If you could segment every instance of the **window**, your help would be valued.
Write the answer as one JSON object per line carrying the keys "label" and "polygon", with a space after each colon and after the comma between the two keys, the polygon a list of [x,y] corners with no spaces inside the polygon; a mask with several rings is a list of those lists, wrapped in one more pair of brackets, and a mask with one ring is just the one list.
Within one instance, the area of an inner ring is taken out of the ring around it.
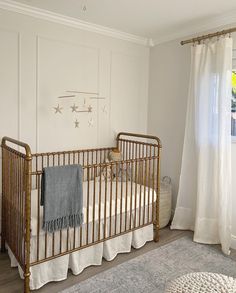
{"label": "window", "polygon": [[231,135],[235,137],[236,137],[236,50],[233,50],[233,62],[232,79],[232,90],[231,107]]}

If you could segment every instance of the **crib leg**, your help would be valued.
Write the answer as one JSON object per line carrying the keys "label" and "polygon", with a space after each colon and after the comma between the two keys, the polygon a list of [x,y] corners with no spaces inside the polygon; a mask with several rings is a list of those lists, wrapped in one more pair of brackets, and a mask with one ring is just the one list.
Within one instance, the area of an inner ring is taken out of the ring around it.
{"label": "crib leg", "polygon": [[159,226],[156,221],[155,223],[154,221],[153,225],[154,231],[154,242],[158,242],[159,240]]}
{"label": "crib leg", "polygon": [[5,241],[5,210],[4,205],[5,199],[4,201],[4,197],[2,194],[2,211],[1,226],[1,251],[2,253],[6,252]]}
{"label": "crib leg", "polygon": [[26,273],[25,271],[24,276],[24,293],[30,293],[30,284],[29,286],[30,282],[30,272]]}
{"label": "crib leg", "polygon": [[6,252],[5,243],[5,239],[3,235],[1,235],[1,251],[2,253]]}
{"label": "crib leg", "polygon": [[[5,222],[4,216],[4,212],[2,208],[2,219],[1,219],[2,221],[1,232],[2,230],[1,235],[1,251],[2,253],[6,252],[5,241],[5,225],[4,220]],[[3,206],[3,203],[2,204]]]}

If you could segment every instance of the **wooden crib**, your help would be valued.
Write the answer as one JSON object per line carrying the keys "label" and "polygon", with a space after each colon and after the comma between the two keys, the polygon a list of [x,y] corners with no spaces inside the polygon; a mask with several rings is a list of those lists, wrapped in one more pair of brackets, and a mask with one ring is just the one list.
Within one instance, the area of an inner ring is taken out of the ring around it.
{"label": "wooden crib", "polygon": [[[105,148],[32,154],[29,145],[8,137],[2,138],[2,224],[1,247],[3,252],[7,244],[23,271],[24,275],[24,292],[29,292],[30,267],[108,240],[151,224],[154,226],[154,242],[159,240],[159,202],[160,180],[160,159],[161,143],[159,137],[129,133],[118,133],[116,146]],[[51,166],[66,165],[69,164],[82,164],[84,172],[84,186],[86,193],[84,204],[84,224],[76,228],[70,228],[54,233],[42,232],[40,199],[41,187],[41,177],[44,167]],[[114,147],[119,149],[122,153],[122,162],[110,162],[106,160],[109,153]],[[124,170],[119,178],[112,179],[107,175],[119,169]],[[34,244],[32,245],[33,232],[34,234]],[[141,188],[143,196],[141,196]]]}

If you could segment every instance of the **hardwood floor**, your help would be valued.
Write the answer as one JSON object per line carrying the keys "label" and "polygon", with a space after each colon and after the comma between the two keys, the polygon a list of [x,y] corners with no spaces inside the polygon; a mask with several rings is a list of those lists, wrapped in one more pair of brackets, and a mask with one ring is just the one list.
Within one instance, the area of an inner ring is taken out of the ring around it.
{"label": "hardwood floor", "polygon": [[[158,243],[150,242],[143,247],[137,250],[133,248],[131,253],[119,254],[113,261],[109,262],[104,260],[101,266],[93,266],[89,267],[83,271],[80,275],[75,276],[70,272],[68,273],[68,277],[66,280],[59,282],[55,282],[49,283],[38,290],[32,292],[39,293],[47,293],[45,292],[55,293],[74,285],[75,284],[106,270],[110,268],[147,252],[161,246],[180,238],[185,236],[192,237],[192,232],[186,231],[178,231],[176,230],[172,231],[168,228],[160,230],[160,240]],[[10,261],[8,256],[5,252],[4,254],[0,253],[0,293],[18,293],[23,292],[23,282],[19,276],[18,269],[10,267]],[[236,260],[236,250],[231,252],[231,257]]]}

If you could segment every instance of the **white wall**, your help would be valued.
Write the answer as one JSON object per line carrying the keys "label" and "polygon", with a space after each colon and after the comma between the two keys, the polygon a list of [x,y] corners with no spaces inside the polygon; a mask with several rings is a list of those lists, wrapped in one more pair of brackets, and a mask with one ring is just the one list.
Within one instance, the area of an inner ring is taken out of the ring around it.
{"label": "white wall", "polygon": [[[178,40],[158,45],[151,49],[150,54],[150,75],[149,94],[148,117],[148,132],[159,135],[163,143],[162,170],[162,176],[168,175],[172,178],[173,184],[173,200],[175,206],[178,189],[182,155],[185,125],[190,67],[190,45],[181,46]],[[232,149],[233,207],[236,207],[236,182],[235,178],[236,172],[236,143],[232,143]],[[236,235],[236,213],[233,211],[233,235]],[[236,236],[233,236],[234,246],[236,249]],[[236,48],[236,36],[234,36],[234,48]]]}
{"label": "white wall", "polygon": [[[71,149],[75,148],[114,145],[114,134],[119,131],[146,132],[147,128],[148,75],[149,57],[149,48],[128,42],[86,31],[37,19],[11,12],[0,10],[0,137],[7,135],[25,141],[30,144],[33,152]],[[65,94],[65,90],[74,90],[94,92],[99,92],[101,96],[106,97],[106,100],[87,100],[93,107],[93,114],[71,114],[70,106],[75,103],[82,107],[85,95],[75,99],[60,100],[56,97]],[[54,114],[53,107],[59,103],[63,108],[63,114]],[[91,117],[95,120],[93,127],[88,127],[88,121]],[[74,122],[76,118],[80,121],[80,128],[74,128]],[[107,108],[107,113],[102,112],[105,104]]]}
{"label": "white wall", "polygon": [[150,133],[158,135],[162,141],[163,147],[161,161],[161,166],[162,176],[167,175],[172,178],[173,188],[173,193],[174,205],[177,194],[182,152],[184,133],[186,108],[187,104],[187,100],[189,73],[189,67],[190,53],[188,47],[181,47],[178,40],[166,43],[151,48],[150,55],[150,73],[149,94],[148,117],[148,133]]}

